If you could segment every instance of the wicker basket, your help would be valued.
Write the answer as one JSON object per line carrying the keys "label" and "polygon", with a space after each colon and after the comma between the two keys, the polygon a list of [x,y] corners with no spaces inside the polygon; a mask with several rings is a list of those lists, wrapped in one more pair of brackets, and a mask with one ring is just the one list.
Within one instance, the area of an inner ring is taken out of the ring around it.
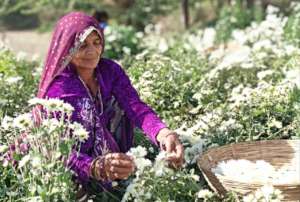
{"label": "wicker basket", "polygon": [[[263,184],[249,184],[236,181],[229,179],[224,176],[220,177],[216,177],[214,173],[210,170],[215,167],[216,167],[219,162],[234,159],[246,159],[250,161],[263,160],[269,163],[276,168],[279,168],[285,165],[293,167],[300,167],[300,140],[267,140],[269,141],[247,142],[228,145],[213,149],[211,149],[204,153],[198,160],[198,165],[211,188],[219,194],[219,195],[224,196],[227,191],[235,191],[244,195],[248,194],[253,191],[254,191],[263,186]],[[284,201],[300,201],[300,184],[284,184],[280,185],[274,185],[274,187],[282,191],[284,197]],[[298,176],[294,176],[300,178],[300,172]]]}

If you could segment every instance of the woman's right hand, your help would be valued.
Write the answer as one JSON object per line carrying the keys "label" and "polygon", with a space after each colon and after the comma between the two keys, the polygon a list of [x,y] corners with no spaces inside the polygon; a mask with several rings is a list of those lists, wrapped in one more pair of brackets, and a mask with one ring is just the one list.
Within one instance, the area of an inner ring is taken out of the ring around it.
{"label": "woman's right hand", "polygon": [[100,178],[103,178],[109,180],[123,179],[127,179],[134,171],[135,167],[133,160],[131,157],[123,153],[108,153],[102,158],[97,159],[94,167],[95,171],[92,173],[95,173],[95,178],[99,180],[104,180]]}
{"label": "woman's right hand", "polygon": [[106,155],[105,156],[105,171],[108,178],[108,179],[112,180],[119,179],[126,179],[134,172],[135,166],[132,158],[129,156],[123,153],[110,153]]}

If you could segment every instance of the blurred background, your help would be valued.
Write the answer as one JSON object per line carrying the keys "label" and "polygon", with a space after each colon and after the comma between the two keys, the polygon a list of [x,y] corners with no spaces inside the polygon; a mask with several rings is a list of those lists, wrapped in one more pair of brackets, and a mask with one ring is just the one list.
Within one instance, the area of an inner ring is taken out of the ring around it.
{"label": "blurred background", "polygon": [[[252,21],[260,21],[264,19],[266,9],[269,4],[279,7],[282,12],[288,15],[290,11],[290,0],[239,0],[235,1],[227,0],[83,0],[0,0],[0,41],[3,43],[15,53],[21,52],[26,57],[36,57],[43,59],[45,56],[51,36],[51,32],[57,20],[62,16],[70,11],[79,10],[92,15],[96,11],[105,11],[108,15],[108,24],[118,32],[122,33],[123,43],[132,37],[133,33],[146,31],[154,27],[160,34],[165,36],[176,33],[181,33],[186,30],[191,31],[210,26],[215,27],[217,32],[217,38],[220,42],[224,41],[231,36],[232,30],[246,28]],[[133,52],[139,49],[133,44],[128,44]],[[109,57],[118,58],[117,55],[111,54]]]}

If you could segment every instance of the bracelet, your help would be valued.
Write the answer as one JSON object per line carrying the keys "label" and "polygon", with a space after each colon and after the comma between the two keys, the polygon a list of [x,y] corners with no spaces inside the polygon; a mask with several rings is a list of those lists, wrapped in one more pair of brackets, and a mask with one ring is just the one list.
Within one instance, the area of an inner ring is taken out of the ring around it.
{"label": "bracelet", "polygon": [[97,161],[102,157],[100,156],[99,156],[94,159],[93,160],[90,167],[89,172],[90,177],[96,178],[95,168],[96,166]]}
{"label": "bracelet", "polygon": [[105,171],[105,156],[97,156],[92,162],[90,169],[90,176],[96,179],[97,180],[106,181],[108,176],[107,177],[107,173],[103,172]]}

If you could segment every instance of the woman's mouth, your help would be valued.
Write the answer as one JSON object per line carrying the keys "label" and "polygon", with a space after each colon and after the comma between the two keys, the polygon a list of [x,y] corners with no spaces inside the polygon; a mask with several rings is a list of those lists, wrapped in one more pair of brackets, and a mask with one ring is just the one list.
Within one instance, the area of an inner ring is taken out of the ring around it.
{"label": "woman's mouth", "polygon": [[99,58],[93,57],[89,58],[84,58],[83,60],[87,61],[92,60],[97,60]]}

